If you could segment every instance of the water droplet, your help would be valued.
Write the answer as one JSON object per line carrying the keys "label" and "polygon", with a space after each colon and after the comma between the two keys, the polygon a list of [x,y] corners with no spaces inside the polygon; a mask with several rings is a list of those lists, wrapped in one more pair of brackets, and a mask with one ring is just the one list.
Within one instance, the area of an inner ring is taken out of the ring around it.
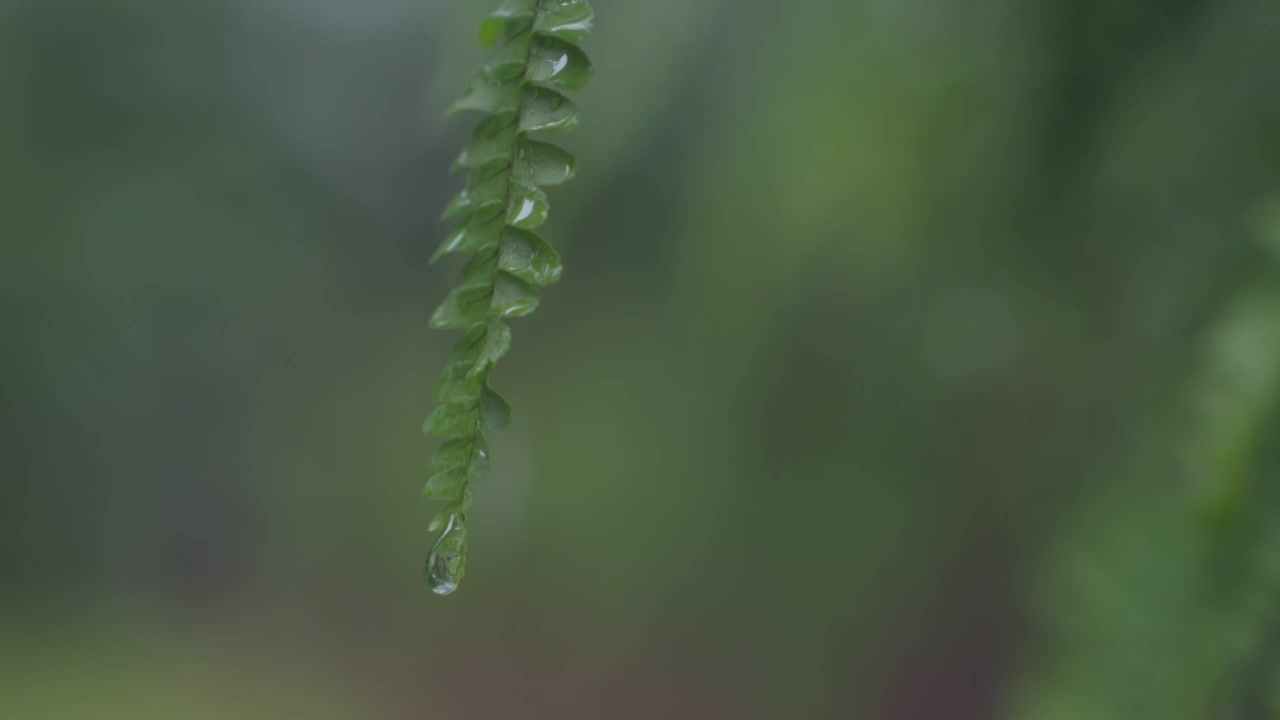
{"label": "water droplet", "polygon": [[466,538],[465,516],[461,514],[453,514],[449,519],[448,523],[428,556],[424,569],[425,579],[430,588],[439,595],[448,595],[456,589],[464,573],[467,547]]}
{"label": "water droplet", "polygon": [[562,54],[557,58],[552,58],[551,61],[552,65],[550,75],[553,76],[558,75],[569,64],[569,57],[567,53],[566,54]]}
{"label": "water droplet", "polygon": [[535,204],[532,199],[523,199],[520,207],[517,211],[515,217],[511,220],[512,224],[519,224],[531,216],[534,212]]}
{"label": "water droplet", "polygon": [[[508,224],[519,228],[532,229],[542,224],[546,221],[549,211],[549,205],[544,195],[539,192],[538,196],[514,198],[511,206],[508,210],[506,220]],[[531,188],[532,191],[537,192],[537,188]]]}

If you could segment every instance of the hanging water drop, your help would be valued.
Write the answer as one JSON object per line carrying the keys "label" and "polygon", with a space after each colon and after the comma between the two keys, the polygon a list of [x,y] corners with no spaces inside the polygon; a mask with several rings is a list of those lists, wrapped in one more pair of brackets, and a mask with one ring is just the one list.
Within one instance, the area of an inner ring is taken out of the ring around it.
{"label": "hanging water drop", "polygon": [[465,516],[461,514],[453,514],[428,556],[424,569],[425,579],[430,588],[439,595],[448,595],[456,589],[464,573],[467,547],[466,538]]}

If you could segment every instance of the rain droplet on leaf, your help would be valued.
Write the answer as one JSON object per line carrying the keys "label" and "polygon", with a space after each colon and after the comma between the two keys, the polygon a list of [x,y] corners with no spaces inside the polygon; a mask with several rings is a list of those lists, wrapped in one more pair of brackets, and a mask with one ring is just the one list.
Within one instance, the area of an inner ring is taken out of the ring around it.
{"label": "rain droplet on leaf", "polygon": [[439,595],[448,595],[456,589],[464,573],[467,547],[466,538],[465,515],[455,514],[450,517],[447,525],[429,554],[424,569],[425,579],[430,588]]}

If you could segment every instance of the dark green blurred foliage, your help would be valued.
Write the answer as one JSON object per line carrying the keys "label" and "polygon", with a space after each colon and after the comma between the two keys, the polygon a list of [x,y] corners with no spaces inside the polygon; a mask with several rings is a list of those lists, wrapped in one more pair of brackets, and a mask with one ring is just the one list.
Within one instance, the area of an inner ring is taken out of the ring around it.
{"label": "dark green blurred foliage", "polygon": [[488,7],[431,0],[308,0],[0,0],[0,281],[5,319],[0,440],[0,717],[703,718],[1266,718],[1276,705],[1279,424],[1267,307],[1277,285],[1274,207],[1280,187],[1280,10],[1268,0],[982,2],[596,0],[597,31],[586,44],[601,79],[579,97],[585,124],[564,143],[583,165],[546,225],[565,261],[564,279],[517,335],[520,360],[495,371],[517,417],[493,442],[502,463],[478,486],[466,594],[438,603],[417,579],[430,511],[417,498],[430,447],[416,430],[449,347],[426,319],[454,282],[428,269],[440,205],[460,189],[445,172],[468,130],[439,119],[481,57],[472,30]]}
{"label": "dark green blurred foliage", "polygon": [[1087,499],[1054,543],[1040,597],[1041,610],[1049,628],[1046,654],[1022,692],[1019,718],[1268,718],[1280,716],[1280,482],[1280,439],[1276,421],[1280,400],[1280,264],[1257,256],[1258,266],[1204,334],[1186,395],[1190,399],[1185,429],[1170,433],[1173,446],[1139,445],[1126,467],[1138,479],[1124,478]]}

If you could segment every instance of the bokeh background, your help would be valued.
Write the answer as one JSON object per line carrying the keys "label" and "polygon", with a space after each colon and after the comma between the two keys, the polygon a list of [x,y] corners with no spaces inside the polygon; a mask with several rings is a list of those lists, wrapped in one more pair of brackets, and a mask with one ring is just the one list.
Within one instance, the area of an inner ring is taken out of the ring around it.
{"label": "bokeh background", "polygon": [[493,379],[515,408],[516,424],[494,439],[495,471],[476,491],[469,572],[460,593],[438,599],[419,578],[434,507],[418,498],[432,444],[418,432],[452,336],[426,330],[428,314],[456,280],[457,265],[426,263],[446,229],[435,218],[461,182],[446,172],[470,125],[440,118],[484,55],[473,43],[484,0],[0,0],[0,651],[0,716],[7,720],[301,718],[811,718],[1104,720],[1280,717],[1280,415],[1280,6],[1271,0],[794,0],[596,0],[595,82],[578,96],[585,124],[560,140],[579,156],[579,179],[553,192],[548,237],[567,264],[536,315],[515,323],[515,347]]}

